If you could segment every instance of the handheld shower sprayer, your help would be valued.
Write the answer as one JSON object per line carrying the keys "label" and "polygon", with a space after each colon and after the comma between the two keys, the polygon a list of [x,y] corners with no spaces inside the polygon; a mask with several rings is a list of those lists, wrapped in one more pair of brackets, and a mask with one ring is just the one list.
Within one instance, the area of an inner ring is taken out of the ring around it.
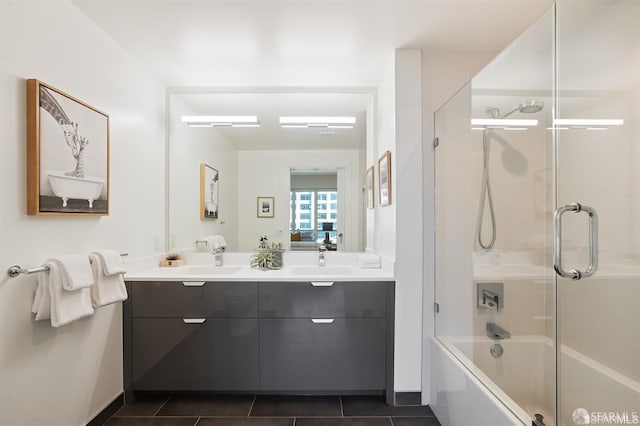
{"label": "handheld shower sprayer", "polygon": [[[494,245],[496,240],[497,230],[490,180],[489,168],[490,154],[490,140],[492,129],[483,128],[483,172],[481,184],[481,192],[477,223],[477,241],[480,247],[486,250],[491,249]],[[526,114],[539,112],[544,108],[544,103],[535,99],[530,99],[524,101],[503,113],[501,113],[499,107],[489,107],[486,111],[492,118],[499,119],[505,118],[516,112],[524,113]],[[491,219],[491,238],[489,242],[483,241],[482,230],[484,219],[485,201],[488,200],[489,208],[489,212]]]}

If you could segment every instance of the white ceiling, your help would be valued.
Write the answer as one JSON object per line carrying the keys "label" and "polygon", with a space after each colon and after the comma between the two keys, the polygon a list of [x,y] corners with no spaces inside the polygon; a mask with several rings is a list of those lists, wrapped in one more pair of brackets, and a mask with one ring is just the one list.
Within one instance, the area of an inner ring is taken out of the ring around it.
{"label": "white ceiling", "polygon": [[[552,4],[552,0],[70,0],[85,14],[126,50],[169,87],[207,88],[288,87],[377,87],[391,63],[396,48],[421,48],[427,50],[465,50],[499,52]],[[246,110],[218,111],[213,96],[210,105],[199,104],[203,114],[256,114],[251,112],[260,101],[247,98]],[[274,133],[284,130],[263,125],[253,136],[268,140],[285,140],[288,135]],[[240,145],[248,132],[243,136],[227,135]],[[336,97],[335,111],[339,110],[345,100]],[[276,110],[276,103],[268,111],[276,116],[283,112]],[[312,107],[304,114],[321,115],[320,111],[312,114]],[[292,109],[286,114],[301,115]],[[325,110],[322,114],[338,115]],[[355,114],[364,114],[361,107]],[[317,139],[317,129],[311,137]]]}

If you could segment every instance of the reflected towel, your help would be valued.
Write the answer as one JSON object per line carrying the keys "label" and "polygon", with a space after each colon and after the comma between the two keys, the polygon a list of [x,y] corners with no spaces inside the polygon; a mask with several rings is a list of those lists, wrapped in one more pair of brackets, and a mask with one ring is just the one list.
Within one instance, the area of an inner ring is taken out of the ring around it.
{"label": "reflected towel", "polygon": [[211,235],[206,237],[207,248],[209,252],[213,252],[219,248],[218,240],[215,236]]}
{"label": "reflected towel", "polygon": [[226,248],[226,242],[223,236],[221,235],[216,235],[215,237],[220,248]]}
{"label": "reflected towel", "polygon": [[58,258],[50,259],[60,267],[62,286],[66,291],[72,291],[88,287],[94,284],[94,280],[89,259],[84,255],[66,255]]}
{"label": "reflected towel", "polygon": [[206,237],[207,245],[209,251],[212,252],[217,250],[226,248],[226,242],[223,236],[221,235],[213,235]]}
{"label": "reflected towel", "polygon": [[89,255],[95,280],[95,285],[91,287],[91,300],[93,307],[98,307],[126,300],[128,296],[122,273],[117,273],[109,275],[105,274],[105,267],[101,256],[97,252]]}
{"label": "reflected towel", "polygon": [[376,268],[376,269],[381,267],[381,260],[379,255],[366,253],[364,254],[360,254],[358,258],[358,263],[361,268]]}

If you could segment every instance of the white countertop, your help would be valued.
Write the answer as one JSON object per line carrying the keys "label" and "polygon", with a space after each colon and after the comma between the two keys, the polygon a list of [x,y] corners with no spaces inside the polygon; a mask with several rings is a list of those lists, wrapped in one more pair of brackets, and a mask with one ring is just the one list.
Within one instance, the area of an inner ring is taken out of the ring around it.
{"label": "white countertop", "polygon": [[394,264],[383,259],[380,268],[362,268],[358,266],[358,253],[325,253],[326,261],[325,266],[318,266],[318,253],[292,253],[286,252],[284,259],[284,267],[279,270],[265,270],[254,269],[249,266],[250,253],[224,253],[224,266],[213,266],[213,257],[207,253],[184,253],[185,265],[177,267],[158,267],[158,259],[153,259],[133,268],[129,268],[129,272],[125,275],[125,280],[130,281],[297,281],[305,282],[314,281],[394,281]]}

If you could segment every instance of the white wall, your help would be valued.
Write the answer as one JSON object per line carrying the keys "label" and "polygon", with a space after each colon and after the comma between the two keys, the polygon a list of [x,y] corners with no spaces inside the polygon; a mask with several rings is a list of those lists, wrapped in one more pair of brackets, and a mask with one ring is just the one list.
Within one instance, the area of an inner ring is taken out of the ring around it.
{"label": "white wall", "polygon": [[[375,164],[375,186],[376,190],[375,205],[375,249],[377,253],[394,261],[396,257],[396,205],[395,199],[396,189],[396,157],[394,152],[396,145],[395,85],[396,81],[395,70],[395,56],[391,55],[384,76],[378,87],[378,95],[376,123],[377,131],[373,153],[373,158],[370,158],[371,164]],[[380,208],[378,195],[379,174],[378,159],[387,151],[391,151],[391,184],[392,204]]]}
{"label": "white wall", "polygon": [[396,253],[395,276],[396,280],[395,379],[396,392],[421,390],[421,346],[422,290],[422,124],[422,64],[421,49],[404,49],[395,51],[395,149],[392,154],[395,158],[395,182],[396,224]]}
{"label": "white wall", "polygon": [[[164,89],[154,78],[74,7],[70,2],[62,0],[45,2],[0,2],[0,38],[2,45],[0,68],[0,114],[3,118],[0,139],[2,158],[0,229],[2,240],[0,247],[0,272],[16,262],[25,267],[37,267],[47,258],[70,253],[87,253],[94,249],[108,247],[137,256],[153,252],[154,237],[162,238],[164,225]],[[98,309],[94,315],[57,329],[44,322],[34,322],[30,311],[35,285],[35,276],[21,276],[14,279],[0,277],[0,423],[4,426],[64,426],[85,424],[122,392],[122,335],[121,308],[119,304]],[[26,215],[26,78],[38,78],[110,114],[111,124],[111,214],[107,217],[35,217]]]}
{"label": "white wall", "polygon": [[[290,210],[290,168],[348,169],[348,192],[345,198],[345,208],[347,219],[355,231],[355,223],[360,224],[362,220],[362,190],[362,180],[363,168],[360,164],[360,150],[292,150],[282,151],[274,150],[272,151],[239,151],[239,190],[239,221],[242,225],[239,229],[239,247],[243,250],[250,250],[258,245],[260,235],[267,235],[273,242],[281,242],[288,246],[290,242],[289,230]],[[275,197],[274,218],[257,218],[257,197]],[[345,251],[355,251],[346,244]]]}
{"label": "white wall", "polygon": [[[366,129],[366,149],[362,156],[363,166],[366,170],[375,165],[377,160],[376,141],[376,131],[377,121],[375,117],[375,113],[377,104],[377,94],[375,98],[367,107],[366,116],[367,116]],[[365,249],[368,251],[375,251],[376,239],[375,229],[376,225],[375,218],[376,218],[375,207],[377,204],[377,195],[374,194],[374,208],[364,208],[365,223],[364,227]],[[374,191],[377,187],[377,183],[374,184]],[[375,182],[376,176],[374,172],[374,182]]]}
{"label": "white wall", "polygon": [[[178,96],[172,96],[170,103],[169,195],[169,217],[172,248],[193,248],[195,240],[210,235],[220,234],[224,236],[229,251],[238,250],[238,150],[219,132],[213,128],[201,128],[189,127],[181,122],[181,115],[194,115]],[[200,166],[202,162],[219,171],[219,214],[218,219],[200,219]]]}
{"label": "white wall", "polygon": [[490,60],[492,54],[472,52],[423,52],[415,49],[402,49],[396,51],[383,80],[378,87],[378,117],[375,162],[387,150],[392,151],[392,186],[394,200],[392,206],[376,207],[376,252],[395,261],[396,290],[395,347],[395,392],[413,392],[422,390],[425,404],[429,401],[430,348],[427,337],[433,335],[433,266],[434,252],[433,231],[434,227],[433,208],[433,152],[430,145],[433,135],[433,112]]}

